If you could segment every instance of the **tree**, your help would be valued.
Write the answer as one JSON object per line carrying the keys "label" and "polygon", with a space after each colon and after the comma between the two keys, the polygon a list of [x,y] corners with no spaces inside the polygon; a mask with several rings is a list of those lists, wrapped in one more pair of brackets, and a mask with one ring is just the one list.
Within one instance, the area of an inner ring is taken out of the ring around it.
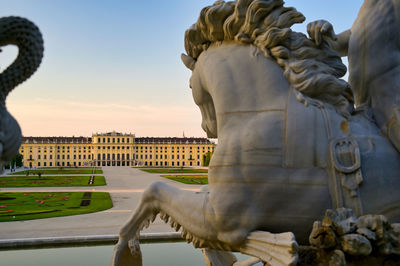
{"label": "tree", "polygon": [[208,152],[204,154],[203,155],[203,166],[209,166],[209,163],[212,157],[213,153],[212,152]]}
{"label": "tree", "polygon": [[11,167],[14,167],[14,164],[18,167],[24,166],[23,165],[22,161],[23,157],[22,155],[18,153],[18,154],[11,159],[10,163],[7,164],[6,166],[5,164],[5,168],[8,169],[10,168],[10,164],[11,164]]}

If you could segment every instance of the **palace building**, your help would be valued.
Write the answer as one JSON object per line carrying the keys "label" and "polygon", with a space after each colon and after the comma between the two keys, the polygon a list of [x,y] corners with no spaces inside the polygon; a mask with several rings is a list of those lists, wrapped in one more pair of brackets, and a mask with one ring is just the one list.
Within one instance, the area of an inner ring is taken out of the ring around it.
{"label": "palace building", "polygon": [[24,137],[19,151],[23,158],[23,163],[25,167],[95,166],[178,166],[202,166],[203,160],[203,155],[209,152],[213,152],[215,148],[215,144],[206,138],[150,137],[140,137],[136,138],[134,134],[126,134],[114,132],[99,134],[93,134],[92,137]]}

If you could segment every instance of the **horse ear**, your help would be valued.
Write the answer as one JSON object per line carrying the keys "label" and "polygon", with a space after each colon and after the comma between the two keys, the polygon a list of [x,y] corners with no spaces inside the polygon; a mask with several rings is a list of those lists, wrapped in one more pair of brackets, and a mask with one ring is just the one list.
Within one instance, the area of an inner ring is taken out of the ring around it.
{"label": "horse ear", "polygon": [[196,60],[189,56],[182,53],[181,55],[181,59],[185,66],[192,71],[193,71],[195,66]]}

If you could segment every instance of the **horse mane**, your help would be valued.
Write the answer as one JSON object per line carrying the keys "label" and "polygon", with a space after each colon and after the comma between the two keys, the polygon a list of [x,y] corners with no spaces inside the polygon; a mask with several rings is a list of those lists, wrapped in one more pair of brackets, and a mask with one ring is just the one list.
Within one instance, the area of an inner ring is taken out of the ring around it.
{"label": "horse mane", "polygon": [[319,47],[304,34],[292,31],[290,27],[294,24],[303,22],[306,18],[293,7],[283,7],[284,0],[238,0],[236,1],[216,1],[213,5],[203,8],[197,22],[185,32],[185,47],[187,54],[195,60],[213,43],[225,41],[235,41],[246,44],[252,44],[259,48],[266,57],[274,60],[282,67],[285,76],[295,89],[307,96],[332,104],[339,113],[348,117],[353,109],[353,96],[349,84],[340,78],[346,73],[347,69],[341,60],[340,55],[330,48],[328,43],[324,42]]}

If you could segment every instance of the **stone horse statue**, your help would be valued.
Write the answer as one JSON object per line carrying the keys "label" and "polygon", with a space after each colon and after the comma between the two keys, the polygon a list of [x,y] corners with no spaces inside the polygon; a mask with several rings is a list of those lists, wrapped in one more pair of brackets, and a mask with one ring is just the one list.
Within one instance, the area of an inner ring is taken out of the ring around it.
{"label": "stone horse statue", "polygon": [[4,165],[16,155],[22,139],[21,131],[17,122],[7,110],[5,102],[7,95],[17,86],[26,80],[36,71],[40,64],[43,56],[44,49],[42,36],[38,28],[33,23],[26,19],[18,17],[4,17],[0,19],[0,46],[15,45],[18,47],[18,56],[12,64],[0,74],[0,164]]}
{"label": "stone horse statue", "polygon": [[240,0],[233,2],[220,1],[203,9],[197,22],[185,34],[186,55],[182,55],[183,62],[192,72],[190,83],[194,100],[201,110],[203,128],[209,137],[218,138],[218,144],[209,166],[209,187],[200,192],[184,191],[160,182],[154,183],[144,192],[140,203],[130,220],[123,227],[110,265],[141,265],[142,261],[138,239],[139,231],[153,221],[157,214],[177,230],[181,229],[182,236],[197,248],[203,248],[206,256],[213,257],[212,265],[233,265],[235,259],[229,259],[226,251],[241,252],[258,258],[264,263],[274,265],[291,265],[296,263],[296,241],[301,244],[307,243],[313,222],[322,217],[326,209],[344,207],[353,209],[356,214],[383,214],[391,221],[400,221],[400,156],[389,140],[384,136],[366,108],[354,109],[353,92],[349,84],[340,78],[347,72],[338,53],[332,49],[327,40],[317,44],[315,40],[290,29],[293,24],[304,22],[304,16],[295,9],[284,7],[282,0]]}

